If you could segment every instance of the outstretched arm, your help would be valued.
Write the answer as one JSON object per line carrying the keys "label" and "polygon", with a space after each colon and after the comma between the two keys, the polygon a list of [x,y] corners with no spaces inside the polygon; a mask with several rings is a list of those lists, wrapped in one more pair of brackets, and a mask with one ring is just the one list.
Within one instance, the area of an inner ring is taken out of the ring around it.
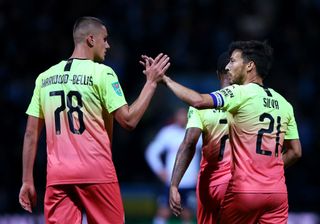
{"label": "outstretched arm", "polygon": [[180,99],[189,105],[198,109],[214,108],[214,104],[212,98],[209,94],[201,94],[178,83],[174,81],[169,77],[164,75],[163,80],[163,81],[170,90]]}
{"label": "outstretched arm", "polygon": [[196,145],[201,134],[201,129],[197,128],[188,128],[185,135],[184,139],[179,148],[176,158],[171,180],[170,189],[169,201],[171,210],[177,216],[181,214],[182,209],[181,204],[180,195],[178,191],[178,187],[182,178],[186,171],[191,161],[194,156],[196,148]]}
{"label": "outstretched arm", "polygon": [[44,120],[42,119],[31,116],[28,117],[27,125],[24,138],[23,149],[23,169],[22,186],[20,190],[19,197],[19,201],[22,207],[27,211],[32,212],[32,207],[34,207],[36,203],[36,193],[34,185],[33,171],[34,163],[37,151],[37,146],[40,134],[43,128],[44,124]]}
{"label": "outstretched arm", "polygon": [[[198,109],[214,108],[215,106],[213,102],[212,97],[208,94],[201,94],[178,83],[174,81],[166,75],[164,75],[163,78],[163,83],[165,83],[168,88],[180,99],[189,105]],[[143,59],[139,62],[145,67],[147,63],[151,63],[155,60],[154,59],[146,55],[142,55],[141,58]]]}
{"label": "outstretched arm", "polygon": [[294,164],[297,160],[301,158],[302,154],[301,144],[299,139],[296,139],[292,140],[284,140],[284,147],[286,148],[286,152],[284,153],[282,157],[284,162],[284,167],[286,168]]}
{"label": "outstretched arm", "polygon": [[152,63],[147,62],[145,69],[143,72],[146,76],[147,80],[140,94],[131,106],[126,105],[122,106],[113,113],[115,118],[119,123],[122,127],[128,130],[133,130],[141,119],[143,115],[148,107],[156,88],[159,81],[161,81],[162,77],[169,67],[170,65],[168,56],[161,53],[155,59]]}

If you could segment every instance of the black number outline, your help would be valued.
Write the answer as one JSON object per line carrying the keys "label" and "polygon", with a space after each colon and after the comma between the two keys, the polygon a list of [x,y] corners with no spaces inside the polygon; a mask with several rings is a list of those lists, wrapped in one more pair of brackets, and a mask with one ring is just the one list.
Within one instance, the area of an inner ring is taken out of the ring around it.
{"label": "black number outline", "polygon": [[[218,157],[218,161],[222,161],[223,159],[226,143],[227,139],[229,139],[229,135],[227,134],[228,135],[224,135],[220,140],[220,145]],[[227,124],[227,119],[220,119],[219,122],[219,124]]]}
{"label": "black number outline", "polygon": [[55,123],[55,127],[56,135],[60,135],[61,133],[61,126],[60,113],[66,109],[65,101],[64,100],[65,96],[64,91],[60,90],[62,91],[53,91],[48,94],[51,96],[60,96],[61,104],[61,106],[57,107],[57,108],[54,112]]}
{"label": "black number outline", "polygon": [[[60,113],[64,111],[66,109],[66,105],[65,101],[66,101],[67,101],[68,112],[67,113],[69,127],[70,131],[74,134],[82,134],[85,130],[86,129],[85,124],[83,118],[83,113],[80,108],[84,106],[83,105],[81,94],[77,91],[70,91],[67,95],[67,96],[66,100],[65,99],[65,94],[63,90],[59,90],[61,91],[52,91],[48,94],[51,96],[60,96],[61,101],[61,105],[54,111],[55,123],[55,127],[56,135],[60,135],[61,133],[61,124]],[[75,112],[78,113],[79,128],[77,131],[74,127],[73,116],[71,115]],[[75,95],[77,102],[77,106],[73,106],[72,103],[72,97],[74,97]]]}
{"label": "black number outline", "polygon": [[[77,91],[70,91],[67,95],[67,106],[69,109],[68,113],[67,111],[68,116],[68,120],[69,126],[70,131],[74,134],[81,134],[83,133],[85,129],[85,125],[83,119],[83,113],[80,108],[83,107],[82,99],[81,94]],[[79,129],[77,131],[74,127],[73,116],[71,115],[75,112],[79,113],[78,114],[79,125]],[[77,106],[73,106],[72,103],[72,97],[75,96],[77,100]]]}
{"label": "black number outline", "polygon": [[[266,119],[269,119],[270,121],[268,129],[265,129],[263,128],[258,131],[258,134],[256,144],[256,153],[259,154],[269,156],[273,155],[272,154],[272,152],[268,150],[261,149],[262,143],[263,134],[268,133],[272,133],[274,130],[274,119],[271,114],[265,113],[264,113],[260,115],[259,120],[261,122],[262,122]],[[280,116],[277,116],[277,124],[276,131],[277,129],[276,136],[275,155],[277,157],[278,157],[279,147],[280,144],[281,118]]]}

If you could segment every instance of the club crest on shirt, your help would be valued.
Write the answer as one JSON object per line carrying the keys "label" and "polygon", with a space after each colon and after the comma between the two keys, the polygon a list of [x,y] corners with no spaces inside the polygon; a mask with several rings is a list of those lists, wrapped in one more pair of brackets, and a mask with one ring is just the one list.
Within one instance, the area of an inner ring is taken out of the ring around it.
{"label": "club crest on shirt", "polygon": [[121,91],[119,82],[115,82],[111,84],[113,85],[112,86],[114,90],[118,96],[122,96],[122,91]]}
{"label": "club crest on shirt", "polygon": [[193,114],[193,110],[189,110],[188,113],[188,118],[191,118]]}

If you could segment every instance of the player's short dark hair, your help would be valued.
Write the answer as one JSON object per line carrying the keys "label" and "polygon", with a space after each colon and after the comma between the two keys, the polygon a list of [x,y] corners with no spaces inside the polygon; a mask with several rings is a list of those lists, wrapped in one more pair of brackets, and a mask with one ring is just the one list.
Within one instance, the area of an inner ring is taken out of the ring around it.
{"label": "player's short dark hair", "polygon": [[248,41],[236,41],[231,43],[229,47],[229,54],[231,55],[234,50],[240,50],[242,53],[242,58],[243,58],[245,62],[253,61],[254,62],[256,67],[257,73],[260,77],[264,78],[268,75],[272,65],[273,57],[273,50],[271,46],[265,41],[263,42],[255,40],[252,40]]}
{"label": "player's short dark hair", "polygon": [[83,17],[81,17],[76,20],[73,27],[73,36],[75,43],[79,42],[82,40],[83,36],[87,34],[87,32],[91,32],[94,30],[92,29],[100,28],[105,25],[101,20],[95,17],[85,16]]}
{"label": "player's short dark hair", "polygon": [[218,58],[217,63],[217,72],[219,75],[222,74],[226,74],[227,72],[226,67],[230,60],[230,57],[228,52],[226,51],[222,53],[221,53]]}

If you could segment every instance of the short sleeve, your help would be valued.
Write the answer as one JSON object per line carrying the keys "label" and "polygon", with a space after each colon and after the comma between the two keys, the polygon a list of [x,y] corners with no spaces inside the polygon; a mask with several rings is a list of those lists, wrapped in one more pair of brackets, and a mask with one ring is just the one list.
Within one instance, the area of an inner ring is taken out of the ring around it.
{"label": "short sleeve", "polygon": [[233,85],[226,87],[217,91],[210,93],[211,97],[212,97],[214,102],[215,108],[221,108],[232,113],[236,111],[244,100],[245,96],[244,92],[242,87],[238,85]]}
{"label": "short sleeve", "polygon": [[287,140],[292,139],[299,139],[298,129],[297,126],[294,115],[293,110],[291,107],[291,111],[290,116],[288,122],[287,130],[285,134],[285,137],[283,137]]}
{"label": "short sleeve", "polygon": [[186,129],[191,128],[201,128],[199,129],[203,130],[203,126],[202,124],[200,115],[198,110],[193,107],[189,107],[188,114],[188,122],[186,128]]}
{"label": "short sleeve", "polygon": [[32,98],[30,103],[26,112],[26,114],[36,117],[44,119],[44,115],[41,107],[40,90],[41,89],[40,84],[39,78],[38,77],[35,83],[35,87],[34,89]]}
{"label": "short sleeve", "polygon": [[109,113],[111,113],[115,110],[126,104],[127,104],[126,100],[117,76],[115,72],[110,68],[106,66],[106,69],[102,70],[101,78],[100,80],[99,87],[101,94],[102,103]]}

